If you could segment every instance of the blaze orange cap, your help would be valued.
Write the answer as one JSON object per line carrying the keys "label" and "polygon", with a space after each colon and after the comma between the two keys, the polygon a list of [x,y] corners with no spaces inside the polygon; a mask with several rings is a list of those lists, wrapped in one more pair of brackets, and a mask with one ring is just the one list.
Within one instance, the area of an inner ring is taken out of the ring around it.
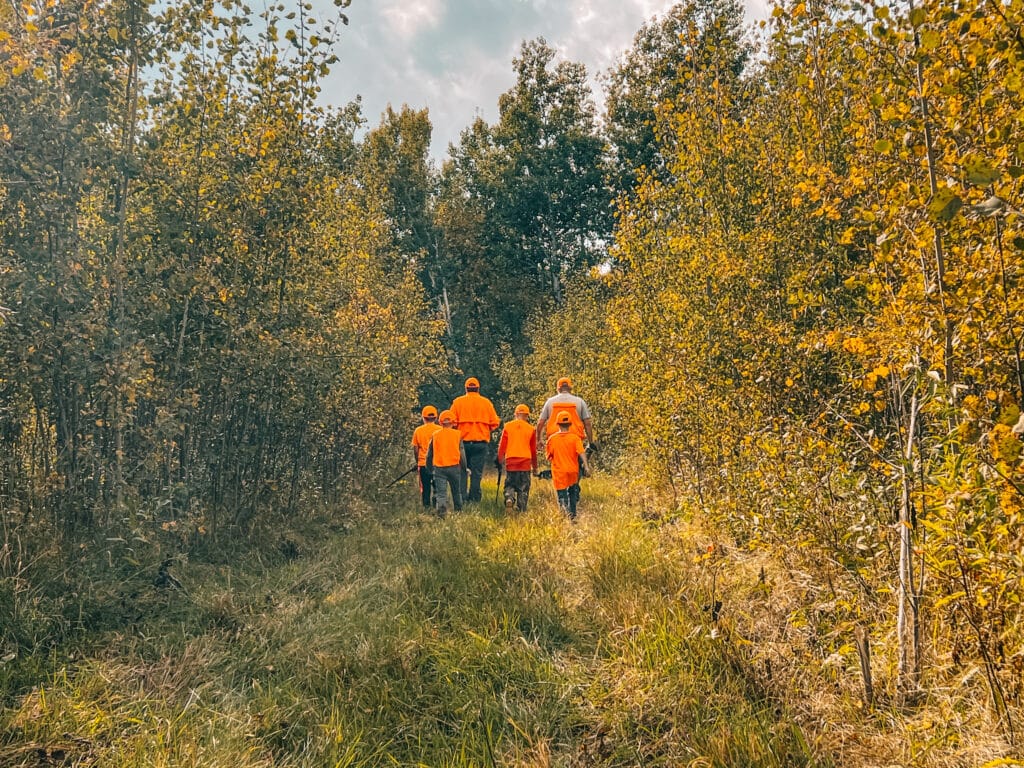
{"label": "blaze orange cap", "polygon": [[517,415],[530,415],[530,410],[528,406],[524,404],[520,404],[515,407],[514,413]]}
{"label": "blaze orange cap", "polygon": [[437,417],[438,413],[437,409],[433,406],[428,405],[423,408],[421,414],[422,418]]}
{"label": "blaze orange cap", "polygon": [[465,389],[479,389],[480,385],[478,379],[474,377],[471,377],[466,380],[465,385]]}
{"label": "blaze orange cap", "polygon": [[441,411],[439,416],[438,421],[442,423],[447,422],[454,422],[454,413],[450,410],[446,409],[446,410]]}
{"label": "blaze orange cap", "polygon": [[563,424],[571,424],[571,417],[567,412],[563,411],[558,416],[556,419],[556,424],[560,425]]}
{"label": "blaze orange cap", "polygon": [[560,390],[563,386],[567,386],[572,387],[572,383],[569,377],[563,377],[558,379],[556,386],[556,389]]}

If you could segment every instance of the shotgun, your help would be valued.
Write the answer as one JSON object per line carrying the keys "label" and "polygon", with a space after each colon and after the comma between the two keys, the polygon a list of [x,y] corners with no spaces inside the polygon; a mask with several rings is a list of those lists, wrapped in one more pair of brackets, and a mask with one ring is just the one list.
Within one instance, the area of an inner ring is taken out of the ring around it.
{"label": "shotgun", "polygon": [[380,489],[380,491],[386,490],[391,487],[410,474],[418,470],[418,466],[414,466],[408,470],[404,472],[389,483]]}

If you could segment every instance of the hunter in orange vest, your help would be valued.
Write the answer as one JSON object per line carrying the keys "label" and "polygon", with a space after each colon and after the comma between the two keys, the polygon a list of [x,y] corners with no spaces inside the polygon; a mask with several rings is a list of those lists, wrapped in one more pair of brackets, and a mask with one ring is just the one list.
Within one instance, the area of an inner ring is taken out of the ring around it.
{"label": "hunter in orange vest", "polygon": [[438,413],[437,409],[433,406],[428,405],[423,408],[421,414],[423,423],[414,430],[411,443],[419,475],[421,498],[423,508],[430,508],[432,504],[432,476],[426,465],[426,460],[431,438],[441,427],[436,421]]}
{"label": "hunter in orange vest", "polygon": [[500,466],[504,466],[506,474],[504,497],[506,511],[511,511],[514,505],[520,512],[526,512],[531,483],[531,475],[537,471],[537,442],[536,429],[529,423],[530,409],[526,404],[516,405],[514,419],[506,423],[500,436],[497,457]]}
{"label": "hunter in orange vest", "polygon": [[541,441],[558,432],[557,419],[561,413],[569,414],[571,429],[581,440],[585,439],[597,449],[593,438],[591,413],[587,404],[581,397],[572,394],[572,381],[567,377],[558,378],[556,386],[556,394],[545,402],[538,416],[537,429]]}
{"label": "hunter in orange vest", "polygon": [[434,493],[437,515],[442,518],[446,517],[448,501],[448,491],[451,491],[453,508],[456,512],[462,510],[461,474],[465,467],[466,455],[461,435],[454,427],[454,416],[450,410],[443,410],[438,418],[442,428],[432,435],[426,458],[427,466],[432,473],[434,484]]}

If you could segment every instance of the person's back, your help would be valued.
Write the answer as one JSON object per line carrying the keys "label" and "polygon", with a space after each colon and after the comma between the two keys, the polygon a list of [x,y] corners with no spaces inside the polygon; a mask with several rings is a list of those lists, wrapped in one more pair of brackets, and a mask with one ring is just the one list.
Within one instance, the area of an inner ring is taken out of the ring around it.
{"label": "person's back", "polygon": [[578,457],[584,453],[583,443],[579,436],[568,430],[554,433],[547,441],[547,456],[551,464],[553,484],[556,490],[562,490],[578,482],[580,474],[580,470]]}
{"label": "person's back", "polygon": [[571,422],[568,413],[561,413],[557,420],[558,431],[549,437],[546,448],[546,455],[552,466],[552,481],[557,494],[559,506],[566,512],[574,523],[577,516],[577,506],[580,494],[579,480],[583,472],[589,472],[589,465],[586,458],[584,445],[580,437],[570,430]]}
{"label": "person's back", "polygon": [[506,423],[500,438],[497,457],[499,468],[503,462],[506,470],[505,491],[504,495],[506,511],[516,506],[521,513],[526,511],[531,483],[531,475],[537,468],[537,447],[536,430],[529,422],[529,408],[524,403],[516,406],[514,419]]}
{"label": "person's back", "polygon": [[415,448],[417,460],[417,466],[425,466],[426,462],[426,453],[432,437],[442,427],[433,421],[429,421],[417,427],[413,434],[412,441],[412,446]]}
{"label": "person's back", "polygon": [[453,401],[451,409],[455,423],[463,439],[466,453],[466,463],[462,478],[463,491],[467,501],[478,502],[482,497],[481,482],[487,449],[492,433],[501,423],[491,401],[479,394],[480,383],[474,376],[465,381],[466,393]]}
{"label": "person's back", "polygon": [[536,430],[529,422],[516,419],[506,422],[499,445],[499,460],[503,461],[507,471],[530,471],[536,468]]}
{"label": "person's back", "polygon": [[558,420],[563,413],[568,414],[570,421],[570,431],[593,445],[592,422],[592,415],[586,402],[579,396],[572,394],[572,381],[567,377],[562,377],[557,382],[556,393],[545,402],[539,414],[537,425],[538,432],[544,440],[558,432]]}
{"label": "person's back", "polygon": [[586,438],[584,423],[580,416],[580,412],[585,412],[586,404],[580,397],[567,393],[559,393],[548,400],[550,417],[545,425],[547,438],[558,432],[557,421],[560,414],[565,413],[569,415],[571,421],[570,426],[570,432],[577,435],[581,440]]}
{"label": "person's back", "polygon": [[501,424],[492,402],[477,391],[472,390],[454,400],[451,407],[458,429],[464,440],[469,441],[489,441],[491,432]]}
{"label": "person's back", "polygon": [[435,469],[459,466],[461,454],[461,436],[457,430],[452,427],[446,426],[435,432],[431,439],[431,445],[433,449],[432,460],[432,465]]}
{"label": "person's back", "polygon": [[450,409],[441,412],[438,418],[442,428],[433,434],[427,454],[427,466],[432,472],[436,509],[439,517],[446,517],[449,490],[451,492],[453,507],[456,512],[462,509],[461,474],[466,462],[466,457],[461,435],[454,427],[454,419]]}
{"label": "person's back", "polygon": [[421,498],[422,506],[430,508],[432,501],[432,473],[427,467],[427,454],[432,436],[442,428],[436,423],[437,409],[432,406],[425,406],[421,413],[423,423],[414,430],[411,443],[419,474]]}

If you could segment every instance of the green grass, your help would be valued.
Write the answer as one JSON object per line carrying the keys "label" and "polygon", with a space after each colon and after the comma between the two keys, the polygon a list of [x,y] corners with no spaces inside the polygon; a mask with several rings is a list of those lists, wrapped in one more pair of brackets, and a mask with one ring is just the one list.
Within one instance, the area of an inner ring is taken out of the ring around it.
{"label": "green grass", "polygon": [[697,568],[682,543],[636,518],[627,500],[616,497],[608,480],[587,480],[577,527],[562,519],[543,485],[536,490],[528,515],[507,519],[494,503],[492,484],[483,504],[441,522],[419,512],[412,499],[382,504],[349,531],[324,534],[296,561],[261,566],[254,557],[233,565],[181,564],[176,569],[190,593],[157,591],[141,581],[123,612],[133,620],[97,620],[95,630],[18,660],[8,670],[8,683],[21,685],[0,719],[0,766],[55,764],[138,766],[792,766],[829,764],[827,758],[812,754],[798,726],[749,674],[741,652],[723,635],[714,638]]}

